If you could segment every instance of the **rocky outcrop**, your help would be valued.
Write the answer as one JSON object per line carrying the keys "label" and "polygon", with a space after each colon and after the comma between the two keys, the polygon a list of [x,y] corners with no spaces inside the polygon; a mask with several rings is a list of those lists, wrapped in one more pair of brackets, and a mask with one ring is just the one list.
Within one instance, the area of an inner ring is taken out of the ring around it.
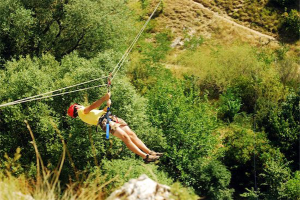
{"label": "rocky outcrop", "polygon": [[121,188],[112,193],[107,199],[108,200],[169,200],[171,195],[170,188],[169,186],[163,185],[156,182],[149,178],[145,175],[141,175],[140,177],[136,179],[132,179],[128,182],[124,184]]}

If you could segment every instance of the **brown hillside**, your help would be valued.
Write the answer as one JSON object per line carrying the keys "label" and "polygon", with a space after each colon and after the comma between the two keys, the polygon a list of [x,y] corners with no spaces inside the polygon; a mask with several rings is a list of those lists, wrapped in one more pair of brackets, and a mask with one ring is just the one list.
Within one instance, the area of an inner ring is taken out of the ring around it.
{"label": "brown hillside", "polygon": [[225,43],[230,43],[237,40],[253,44],[266,44],[277,45],[277,41],[272,34],[269,35],[261,33],[239,23],[237,23],[230,17],[223,13],[213,11],[211,8],[207,7],[200,3],[190,0],[164,0],[164,12],[157,19],[159,29],[170,29],[174,33],[175,37],[182,37],[186,34],[195,35],[200,35],[208,38],[221,39]]}

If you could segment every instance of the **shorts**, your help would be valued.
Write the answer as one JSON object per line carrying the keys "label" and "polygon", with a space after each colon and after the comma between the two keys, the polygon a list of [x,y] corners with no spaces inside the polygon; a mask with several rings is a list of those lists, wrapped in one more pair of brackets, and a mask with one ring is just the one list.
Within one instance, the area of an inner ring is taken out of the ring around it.
{"label": "shorts", "polygon": [[[113,133],[118,127],[123,126],[127,126],[127,124],[123,119],[119,118],[118,117],[114,115],[110,115],[109,118],[111,119],[109,123],[110,127],[110,132]],[[104,116],[100,117],[98,121],[98,124],[105,133],[106,131],[106,125],[107,121],[106,116],[105,114]]]}

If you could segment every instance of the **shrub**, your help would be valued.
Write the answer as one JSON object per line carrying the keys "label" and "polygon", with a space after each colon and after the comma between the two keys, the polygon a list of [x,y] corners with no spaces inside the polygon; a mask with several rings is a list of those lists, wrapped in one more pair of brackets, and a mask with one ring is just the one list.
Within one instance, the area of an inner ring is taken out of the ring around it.
{"label": "shrub", "polygon": [[158,62],[164,58],[169,50],[171,49],[170,44],[171,46],[171,37],[170,33],[165,32],[165,33],[157,33],[153,39],[155,40],[154,44],[152,43],[147,43],[147,42],[140,44],[143,45],[143,50],[142,55],[144,55],[148,61],[153,62]]}
{"label": "shrub", "polygon": [[256,200],[258,199],[260,194],[259,190],[254,190],[253,186],[251,189],[246,188],[246,191],[248,191],[240,195],[241,197],[245,197],[250,200]]}
{"label": "shrub", "polygon": [[258,125],[264,128],[267,133],[268,133],[268,137],[272,143],[282,151],[286,156],[289,160],[294,161],[294,167],[297,168],[297,157],[298,141],[298,137],[300,130],[300,125],[299,121],[300,115],[299,107],[300,95],[299,90],[298,93],[292,92],[288,95],[285,101],[281,103],[278,107],[275,106],[268,111],[261,119],[258,119]]}
{"label": "shrub", "polygon": [[147,95],[149,102],[148,114],[153,125],[161,129],[165,135],[167,144],[166,149],[166,155],[161,162],[164,164],[163,168],[176,180],[182,181],[185,185],[193,187],[199,195],[208,195],[212,198],[220,199],[225,198],[230,198],[232,191],[227,188],[230,180],[230,174],[226,168],[220,163],[216,161],[220,153],[215,148],[217,145],[217,136],[213,134],[217,124],[215,116],[210,112],[210,108],[208,104],[204,102],[200,102],[193,90],[185,90],[184,84],[179,81],[172,79],[167,80],[161,77],[163,79],[158,81],[157,85],[150,90]]}
{"label": "shrub", "polygon": [[267,107],[266,103],[273,102],[275,104],[283,98],[286,92],[283,85],[280,81],[278,71],[271,65],[274,61],[274,57],[263,55],[253,48],[247,45],[232,45],[225,49],[221,47],[216,47],[212,50],[205,47],[200,46],[198,51],[189,51],[180,55],[177,62],[181,65],[194,69],[187,73],[198,77],[198,84],[202,91],[207,91],[210,99],[219,99],[219,95],[225,92],[228,88],[232,88],[236,91],[236,95],[240,97],[242,105],[241,110],[250,113],[254,112],[255,105],[257,105],[257,111],[261,108]]}
{"label": "shrub", "polygon": [[[110,161],[108,160],[102,160],[101,166],[100,170],[102,175],[106,177],[106,181],[108,181],[116,177],[119,177],[109,185],[106,188],[107,193],[109,193],[113,192],[112,189],[117,188],[123,185],[131,179],[136,178],[138,178],[140,175],[145,174],[150,178],[162,184],[170,185],[173,183],[172,179],[168,178],[167,174],[162,171],[158,170],[158,166],[151,164],[148,165],[144,164],[142,160],[141,160],[126,158],[126,160],[116,159]],[[96,169],[96,174],[98,173]]]}
{"label": "shrub", "polygon": [[289,13],[284,12],[284,21],[281,28],[282,34],[284,39],[285,39],[292,42],[299,40],[300,36],[300,16],[297,10],[292,9]]}
{"label": "shrub", "polygon": [[200,198],[196,195],[195,195],[193,191],[191,191],[191,189],[184,188],[179,182],[174,183],[171,187],[171,191],[172,195],[171,198],[175,200],[181,200],[186,199],[193,200],[197,200]]}
{"label": "shrub", "polygon": [[285,189],[281,194],[284,198],[291,199],[300,199],[300,189],[299,185],[300,181],[300,172],[299,170],[294,173],[294,177],[289,180],[285,183]]}
{"label": "shrub", "polygon": [[[232,176],[231,185],[236,189],[236,193],[244,197],[253,198],[259,197],[269,199],[280,199],[283,195],[287,182],[290,178],[291,172],[289,168],[289,162],[287,162],[284,156],[278,149],[273,147],[268,141],[266,133],[260,132],[254,132],[250,129],[231,124],[225,133],[225,137],[224,144],[226,149],[225,153],[224,162],[234,176]],[[247,189],[255,186],[254,179],[254,168],[256,174],[257,192],[252,189]],[[255,167],[253,161],[254,157],[255,152]]]}
{"label": "shrub", "polygon": [[186,50],[187,49],[188,49],[193,51],[197,49],[198,47],[204,43],[204,38],[202,36],[196,37],[198,36],[191,36],[187,35],[185,38],[184,46]]}
{"label": "shrub", "polygon": [[132,83],[135,87],[142,95],[148,92],[149,89],[153,87],[156,83],[158,77],[161,76],[171,77],[171,71],[167,70],[157,62],[165,58],[166,54],[170,49],[170,43],[171,37],[170,33],[160,33],[156,35],[155,34],[155,38],[150,38],[154,40],[154,44],[148,42],[142,41],[140,45],[142,46],[140,55],[134,52],[132,58],[133,60],[131,66],[127,72],[130,77]]}
{"label": "shrub", "polygon": [[232,122],[235,116],[240,110],[242,104],[241,103],[241,99],[237,94],[236,95],[232,89],[228,88],[226,92],[220,96],[220,102],[219,111],[221,115],[221,119],[222,118],[225,120],[229,120],[229,122]]}
{"label": "shrub", "polygon": [[261,183],[261,187],[266,189],[265,193],[261,196],[263,196],[267,199],[283,199],[283,193],[284,195],[286,189],[285,187],[286,183],[290,180],[290,170],[287,165],[279,161],[275,158],[271,158],[264,163],[265,166],[262,173],[258,175],[263,178],[263,183]]}

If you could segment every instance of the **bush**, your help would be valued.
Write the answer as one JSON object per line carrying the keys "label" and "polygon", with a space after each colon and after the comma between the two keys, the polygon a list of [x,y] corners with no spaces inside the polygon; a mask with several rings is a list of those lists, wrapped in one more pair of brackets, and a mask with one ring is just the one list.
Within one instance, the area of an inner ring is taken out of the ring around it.
{"label": "bush", "polygon": [[267,199],[285,199],[283,197],[286,190],[285,186],[290,179],[291,172],[287,165],[279,161],[275,158],[272,158],[267,160],[264,164],[265,164],[265,166],[262,173],[258,175],[262,177],[264,182],[262,183],[261,184],[261,188],[265,188],[265,193],[261,196],[264,196],[266,200]]}
{"label": "bush", "polygon": [[221,119],[222,118],[227,121],[232,122],[235,116],[240,110],[242,104],[241,103],[241,98],[237,95],[235,94],[233,90],[229,88],[225,93],[220,96],[220,102],[219,111],[221,115]]}
{"label": "bush", "polygon": [[288,41],[295,42],[293,41],[298,41],[300,37],[300,16],[297,10],[292,9],[289,13],[284,12],[284,21],[281,28],[282,34],[283,35],[282,37]]}
{"label": "bush", "polygon": [[210,111],[210,106],[204,102],[200,102],[200,100],[191,88],[185,91],[184,84],[174,79],[168,80],[161,77],[163,79],[158,81],[157,85],[150,90],[147,95],[149,102],[148,114],[153,125],[161,129],[165,135],[167,144],[166,149],[166,156],[162,161],[163,167],[172,177],[183,182],[186,186],[192,186],[199,195],[209,196],[216,199],[230,198],[232,191],[227,188],[230,180],[230,172],[220,163],[216,161],[220,155],[217,146],[218,136],[213,134],[217,124],[216,117]]}
{"label": "bush", "polygon": [[298,66],[294,59],[290,58],[286,58],[278,62],[277,67],[280,75],[280,79],[284,86],[285,86],[295,89],[293,90],[297,90],[297,86],[298,88],[300,84],[300,75],[298,72],[297,74]]}
{"label": "bush", "polygon": [[172,179],[168,178],[167,174],[162,171],[158,170],[158,166],[151,164],[148,165],[144,164],[142,160],[141,160],[126,158],[126,160],[116,159],[110,161],[108,160],[102,160],[100,169],[103,176],[106,176],[106,181],[108,181],[116,177],[119,177],[107,187],[106,186],[107,193],[109,193],[113,192],[112,189],[117,188],[123,185],[131,179],[136,178],[138,178],[140,175],[145,174],[150,178],[162,184],[170,185],[173,183]]}
{"label": "bush", "polygon": [[298,93],[292,92],[288,95],[285,101],[281,103],[278,107],[274,106],[273,108],[269,109],[267,113],[266,113],[262,119],[258,119],[258,125],[264,129],[268,133],[268,137],[272,143],[282,151],[286,156],[289,160],[295,162],[293,163],[295,170],[297,167],[297,163],[298,155],[297,157],[298,145],[298,138],[300,130],[300,124],[299,120],[300,116],[299,104],[300,98],[300,90]]}
{"label": "bush", "polygon": [[143,40],[140,45],[142,46],[140,55],[134,52],[132,58],[133,60],[131,66],[127,72],[130,77],[132,83],[139,92],[143,95],[151,88],[156,84],[158,77],[163,76],[167,77],[171,77],[171,72],[165,69],[162,65],[158,63],[160,60],[164,59],[167,53],[170,49],[170,43],[171,37],[170,33],[160,33],[156,35],[155,34],[155,38],[147,38],[155,41],[152,43],[147,42]]}
{"label": "bush", "polygon": [[194,51],[195,50],[201,45],[204,43],[204,39],[201,35],[200,37],[187,35],[186,34],[185,39],[184,45],[185,49],[186,49]]}
{"label": "bush", "polygon": [[194,200],[198,200],[199,198],[198,196],[194,194],[194,193],[189,187],[188,189],[183,187],[179,182],[174,183],[171,187],[171,191],[172,195],[171,198],[175,200],[181,200],[185,199]]}
{"label": "bush", "polygon": [[256,200],[258,199],[260,194],[259,190],[254,190],[253,186],[251,189],[246,188],[246,191],[248,191],[240,195],[241,197],[245,197],[250,200]]}
{"label": "bush", "polygon": [[281,83],[277,69],[272,66],[274,60],[274,56],[269,56],[265,53],[261,53],[249,46],[244,44],[245,45],[233,45],[226,48],[219,47],[212,50],[200,46],[198,51],[189,51],[180,55],[177,62],[181,65],[194,69],[188,72],[188,74],[198,77],[198,84],[202,92],[207,91],[209,99],[218,99],[221,94],[226,92],[227,89],[232,88],[237,96],[239,96],[241,100],[241,111],[244,111],[248,113],[253,113],[257,105],[256,111],[263,108],[267,108],[273,103],[275,104],[283,98],[286,92],[283,84]]}
{"label": "bush", "polygon": [[[286,182],[290,179],[291,171],[289,168],[289,162],[287,162],[283,154],[276,148],[269,144],[266,133],[260,132],[254,132],[250,129],[238,126],[240,125],[231,124],[224,133],[225,137],[224,143],[225,147],[225,153],[224,162],[234,176],[232,176],[231,182],[231,186],[236,189],[236,195],[251,198],[260,197],[264,197],[267,199],[277,199],[282,196],[282,192],[284,192]],[[257,191],[247,189],[255,186],[254,179],[254,168],[257,178]],[[255,167],[253,161],[254,157],[255,152]],[[244,191],[246,188],[247,192]]]}
{"label": "bush", "polygon": [[154,38],[153,37],[154,43],[145,42],[141,42],[141,44],[143,47],[142,55],[146,58],[141,61],[147,61],[151,63],[154,62],[158,62],[164,58],[169,50],[171,49],[170,44],[171,46],[171,37],[170,33],[166,32],[164,33],[160,33],[156,34]]}
{"label": "bush", "polygon": [[285,183],[285,189],[286,190],[282,191],[282,195],[284,198],[291,199],[300,199],[300,189],[299,185],[300,181],[300,172],[299,170],[294,173],[294,177],[289,180]]}

